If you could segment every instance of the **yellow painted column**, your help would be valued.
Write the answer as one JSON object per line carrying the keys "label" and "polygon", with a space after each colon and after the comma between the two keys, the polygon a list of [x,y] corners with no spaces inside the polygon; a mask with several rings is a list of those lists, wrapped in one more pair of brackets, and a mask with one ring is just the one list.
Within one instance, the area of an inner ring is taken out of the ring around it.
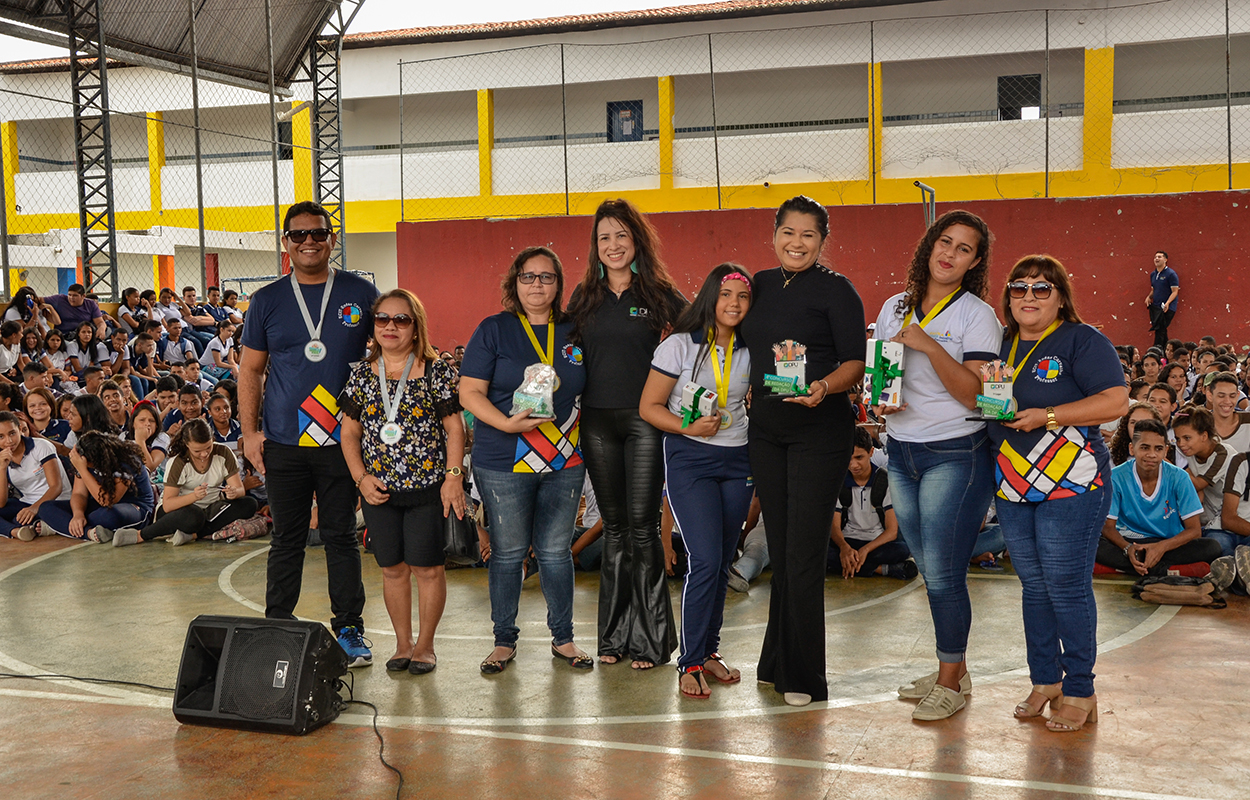
{"label": "yellow painted column", "polygon": [[477,95],[478,148],[479,160],[479,195],[490,197],[493,193],[492,155],[494,138],[494,101],[492,89],[479,89]]}
{"label": "yellow painted column", "polygon": [[870,64],[869,79],[870,101],[869,121],[870,141],[870,179],[873,188],[872,197],[872,202],[876,203],[876,185],[881,173],[882,163],[882,146],[883,124],[882,97],[882,74],[881,63],[875,62]]}
{"label": "yellow painted column", "polygon": [[[16,181],[15,177],[19,170],[18,147],[16,125],[15,121],[0,122],[0,162],[3,166],[3,172],[5,207],[2,211],[7,222],[7,230],[10,235],[18,233],[16,214]],[[9,271],[10,293],[25,285],[21,278],[22,270],[14,268]]]}
{"label": "yellow painted column", "polygon": [[[314,197],[314,184],[312,142],[312,119],[311,104],[294,115],[291,120],[292,130],[292,156],[294,191],[295,202],[318,199]],[[291,106],[295,107],[299,103],[292,101]]]}
{"label": "yellow painted column", "polygon": [[163,112],[148,112],[147,117],[147,136],[150,198],[150,210],[158,214],[163,213],[162,172],[166,157],[163,117]]}
{"label": "yellow painted column", "polygon": [[1083,157],[1083,165],[1086,173],[1110,171],[1111,167],[1114,79],[1114,47],[1085,49],[1084,72]]}
{"label": "yellow painted column", "polygon": [[660,76],[658,80],[659,134],[659,165],[661,190],[669,190],[673,189],[674,151],[675,130],[674,125],[675,102],[674,81],[672,76]]}

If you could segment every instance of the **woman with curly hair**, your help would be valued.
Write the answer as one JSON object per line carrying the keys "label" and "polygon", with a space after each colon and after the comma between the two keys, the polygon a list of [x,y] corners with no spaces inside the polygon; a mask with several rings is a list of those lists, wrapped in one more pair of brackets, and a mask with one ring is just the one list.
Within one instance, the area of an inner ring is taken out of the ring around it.
{"label": "woman with curly hair", "polygon": [[971,607],[966,580],[967,567],[993,492],[994,470],[985,422],[968,420],[977,410],[976,399],[981,390],[980,366],[998,357],[1004,331],[986,297],[992,235],[983,219],[967,211],[953,210],[938,218],[918,243],[908,269],[905,291],[887,300],[876,321],[876,337],[904,344],[902,402],[898,407],[881,407],[881,413],[890,415],[888,445],[890,488],[900,531],[925,581],[936,635],[939,670],[899,689],[899,697],[921,700],[912,716],[918,720],[946,719],[963,708],[971,686],[965,655],[971,623]]}
{"label": "woman with curly hair", "polygon": [[147,518],[153,510],[153,491],[141,452],[135,443],[122,440],[115,435],[98,431],[84,432],[69,456],[77,474],[69,501],[59,500],[44,504],[38,525],[45,529],[36,533],[51,533],[100,543],[112,540],[114,529],[138,524]]}
{"label": "woman with curly hair", "polygon": [[1128,412],[1122,417],[1109,445],[1110,452],[1113,465],[1117,466],[1125,462],[1131,457],[1130,448],[1135,424],[1141,420],[1149,418],[1163,423],[1163,419],[1157,409],[1147,402],[1135,401],[1130,404]]}
{"label": "woman with curly hair", "polygon": [[604,525],[599,607],[599,659],[609,665],[630,656],[634,669],[646,669],[668,662],[676,645],[674,618],[665,574],[672,543],[661,541],[660,522],[663,478],[662,433],[640,417],[639,406],[655,348],[687,303],[674,284],[658,254],[658,235],[641,213],[626,200],[605,200],[597,209],[592,228],[587,272],[570,298],[568,312],[573,324],[570,341],[581,348],[587,382],[581,398],[581,445]]}

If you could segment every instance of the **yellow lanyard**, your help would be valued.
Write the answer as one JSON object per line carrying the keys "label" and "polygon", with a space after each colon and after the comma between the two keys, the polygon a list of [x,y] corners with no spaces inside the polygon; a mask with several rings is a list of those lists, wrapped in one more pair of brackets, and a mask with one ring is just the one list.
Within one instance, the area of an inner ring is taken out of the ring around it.
{"label": "yellow lanyard", "polygon": [[[965,292],[962,286],[946,296],[925,315],[920,324],[923,329],[945,309],[949,305],[961,295]],[[911,322],[913,316],[913,312],[909,310],[903,322],[902,328],[907,328]]]}
{"label": "yellow lanyard", "polygon": [[538,340],[530,323],[525,315],[518,313],[517,315],[523,326],[531,343],[543,364],[549,365],[553,365],[554,346],[554,324],[551,319],[553,315],[549,315],[549,321],[547,327],[547,343],[545,356],[540,346]]}
{"label": "yellow lanyard", "polygon": [[711,330],[708,335],[712,350],[711,357],[718,398],[718,406],[723,409],[727,407],[728,390],[731,372],[732,358],[734,346],[734,336],[732,332],[726,351],[723,373],[720,362],[715,353],[715,331]]}
{"label": "yellow lanyard", "polygon": [[1062,320],[1057,320],[1049,326],[1043,331],[1042,335],[1024,357],[1018,366],[1015,361],[1015,357],[1020,340],[1019,333],[1015,336],[1008,358],[1008,365],[1012,367],[1013,374],[1009,382],[1013,383],[1019,373],[1018,367],[1027,362],[1042,341],[1062,325]]}

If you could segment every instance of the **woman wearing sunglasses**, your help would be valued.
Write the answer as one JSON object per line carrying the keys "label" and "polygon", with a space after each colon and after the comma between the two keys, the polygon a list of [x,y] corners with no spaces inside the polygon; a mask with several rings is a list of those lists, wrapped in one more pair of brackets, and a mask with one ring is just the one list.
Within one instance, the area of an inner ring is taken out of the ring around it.
{"label": "woman wearing sunglasses", "polygon": [[[573,643],[573,564],[570,544],[585,474],[579,447],[579,399],[586,381],[581,350],[567,341],[572,326],[561,310],[563,274],[559,257],[547,247],[529,247],[518,253],[502,283],[504,311],[482,320],[466,348],[460,376],[460,402],[476,418],[473,451],[473,474],[482,499],[490,536],[489,585],[495,648],[479,666],[483,674],[500,674],[515,657],[519,632],[516,621],[522,585],[522,567],[531,547],[536,555],[542,591],[547,604],[547,623],[552,635],[551,654],[576,669],[593,669],[593,660]],[[543,415],[532,415],[530,405]]]}
{"label": "woman wearing sunglasses", "polygon": [[1017,410],[1013,421],[991,424],[990,434],[997,451],[998,515],[1012,562],[1022,584],[1024,629],[1033,691],[1014,709],[1016,718],[1040,717],[1048,702],[1052,713],[1046,727],[1053,731],[1074,731],[1097,718],[1093,684],[1097,611],[1092,586],[1092,571],[1104,522],[1111,504],[1111,458],[1098,427],[1126,413],[1129,396],[1115,348],[1103,334],[1080,320],[1068,275],[1061,263],[1047,255],[1030,255],[1015,263],[1001,297],[1007,333],[999,357],[1014,368],[1013,395]]}
{"label": "woman wearing sunglasses", "polygon": [[971,606],[965,573],[992,495],[993,467],[984,421],[971,420],[981,388],[980,367],[997,356],[1003,333],[992,307],[986,302],[991,236],[985,221],[968,211],[954,210],[939,217],[918,244],[908,269],[905,291],[887,300],[876,321],[876,337],[904,344],[902,404],[879,409],[887,418],[890,487],[899,529],[924,578],[936,636],[939,670],[898,689],[901,698],[921,700],[912,715],[917,720],[943,720],[962,709],[971,687],[965,656],[971,623]]}
{"label": "woman wearing sunglasses", "polygon": [[[465,434],[453,373],[430,346],[425,308],[415,295],[403,288],[382,294],[373,306],[373,342],[368,358],[354,365],[339,403],[343,409],[342,440],[344,457],[363,500],[362,509],[370,534],[374,556],[383,574],[383,597],[398,642],[394,656],[387,661],[387,671],[426,674],[436,667],[434,636],[446,602],[444,518],[451,513],[462,519],[465,511],[463,462]],[[412,626],[412,580],[416,580],[419,608],[419,636],[414,640]]]}
{"label": "woman wearing sunglasses", "polygon": [[605,200],[595,212],[586,273],[569,300],[569,313],[573,323],[572,341],[584,349],[586,362],[586,390],[581,400],[584,411],[584,453],[604,525],[598,618],[598,655],[602,663],[611,664],[630,658],[633,669],[649,669],[670,660],[677,640],[666,574],[672,544],[661,535],[661,491],[664,479],[661,432],[639,416],[639,405],[655,348],[687,303],[675,286],[658,254],[658,235],[643,215],[629,201]]}

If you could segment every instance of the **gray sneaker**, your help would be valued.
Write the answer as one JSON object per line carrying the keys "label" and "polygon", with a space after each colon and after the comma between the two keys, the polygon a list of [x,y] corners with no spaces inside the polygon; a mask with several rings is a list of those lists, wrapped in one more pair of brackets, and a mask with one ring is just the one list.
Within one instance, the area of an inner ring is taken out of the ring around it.
{"label": "gray sneaker", "polygon": [[1250,555],[1250,547],[1242,545],[1235,548],[1233,559],[1236,567],[1236,583],[1239,583],[1243,589],[1250,589]]}
{"label": "gray sneaker", "polygon": [[[900,686],[897,691],[900,699],[923,699],[929,695],[936,684],[938,673],[935,672],[916,680],[906,686]],[[966,673],[960,680],[960,692],[965,695],[971,694],[972,686],[970,673]]]}
{"label": "gray sneaker", "polygon": [[1222,593],[1228,590],[1236,579],[1238,574],[1235,561],[1233,556],[1225,556],[1212,560],[1208,577],[1214,585],[1217,592]]}
{"label": "gray sneaker", "polygon": [[730,567],[728,577],[728,587],[734,591],[740,593],[747,593],[749,589],[749,583],[735,568]]}

